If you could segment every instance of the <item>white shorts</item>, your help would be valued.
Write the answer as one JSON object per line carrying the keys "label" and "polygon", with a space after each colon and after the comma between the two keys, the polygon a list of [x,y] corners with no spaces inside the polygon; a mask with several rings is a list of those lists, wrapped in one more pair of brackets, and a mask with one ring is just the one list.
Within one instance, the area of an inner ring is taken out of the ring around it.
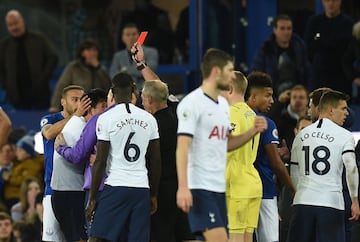
{"label": "white shorts", "polygon": [[55,217],[52,207],[51,202],[51,195],[46,195],[43,199],[43,231],[42,240],[45,241],[66,241],[64,236],[61,230],[58,222]]}
{"label": "white shorts", "polygon": [[260,211],[258,225],[257,229],[255,230],[257,241],[258,242],[278,242],[279,240],[279,217],[277,203],[277,197],[272,198],[274,199],[262,199],[260,207]]}

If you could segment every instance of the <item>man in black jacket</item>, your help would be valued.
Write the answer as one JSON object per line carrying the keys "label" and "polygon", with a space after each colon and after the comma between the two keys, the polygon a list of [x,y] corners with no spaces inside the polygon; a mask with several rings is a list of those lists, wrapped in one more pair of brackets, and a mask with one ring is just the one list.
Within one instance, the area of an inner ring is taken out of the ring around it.
{"label": "man in black jacket", "polygon": [[0,46],[0,83],[6,92],[9,103],[18,109],[44,109],[49,107],[50,96],[49,81],[58,59],[54,51],[51,47],[47,39],[41,34],[28,31],[21,13],[16,10],[10,10],[7,14],[5,19],[8,31],[10,35],[1,41]]}

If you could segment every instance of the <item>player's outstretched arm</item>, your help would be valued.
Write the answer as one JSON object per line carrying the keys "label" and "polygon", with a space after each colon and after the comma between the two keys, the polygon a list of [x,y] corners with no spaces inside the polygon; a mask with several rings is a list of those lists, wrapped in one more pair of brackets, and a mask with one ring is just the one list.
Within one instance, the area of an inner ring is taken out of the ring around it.
{"label": "player's outstretched arm", "polygon": [[[133,59],[139,67],[145,63],[145,57],[142,45],[138,45],[135,43],[133,47],[132,46],[131,51],[133,55],[132,57]],[[159,76],[148,66],[146,65],[141,71],[141,73],[145,81],[150,80],[160,80]]]}
{"label": "player's outstretched arm", "polygon": [[190,145],[192,141],[192,138],[188,136],[183,135],[179,135],[177,141],[176,160],[178,180],[177,202],[177,206],[185,212],[188,212],[190,208],[192,205],[192,195],[189,189],[187,179],[187,174],[188,154]]}

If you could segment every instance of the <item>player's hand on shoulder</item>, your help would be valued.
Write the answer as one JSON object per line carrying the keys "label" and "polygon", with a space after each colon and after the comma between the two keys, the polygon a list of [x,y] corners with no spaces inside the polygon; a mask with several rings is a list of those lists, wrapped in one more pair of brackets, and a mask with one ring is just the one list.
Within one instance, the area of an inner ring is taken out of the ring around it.
{"label": "player's hand on shoulder", "polygon": [[58,146],[67,144],[66,143],[64,137],[62,133],[58,134],[60,135],[56,135],[58,136],[56,137],[54,146],[56,150],[58,147]]}
{"label": "player's hand on shoulder", "polygon": [[177,206],[183,211],[187,213],[188,211],[189,213],[190,208],[192,205],[192,196],[191,191],[187,188],[180,188],[179,186],[177,193]]}
{"label": "player's hand on shoulder", "polygon": [[255,119],[254,124],[254,128],[259,132],[263,132],[267,129],[268,125],[265,117],[261,116],[256,116]]}

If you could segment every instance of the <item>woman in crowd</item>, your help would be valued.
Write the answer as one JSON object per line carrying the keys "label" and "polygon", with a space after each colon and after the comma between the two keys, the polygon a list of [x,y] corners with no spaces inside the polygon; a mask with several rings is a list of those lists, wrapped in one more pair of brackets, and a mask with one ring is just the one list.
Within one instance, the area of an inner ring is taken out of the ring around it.
{"label": "woman in crowd", "polygon": [[108,90],[111,86],[111,82],[110,78],[107,73],[106,68],[100,63],[99,59],[99,48],[96,42],[90,39],[87,39],[83,41],[78,50],[77,59],[71,62],[67,65],[60,78],[55,88],[51,102],[51,106],[49,109],[50,112],[58,112],[60,109],[60,102],[63,88],[69,85],[78,85],[83,87],[85,91],[95,88],[100,88],[104,90]]}

